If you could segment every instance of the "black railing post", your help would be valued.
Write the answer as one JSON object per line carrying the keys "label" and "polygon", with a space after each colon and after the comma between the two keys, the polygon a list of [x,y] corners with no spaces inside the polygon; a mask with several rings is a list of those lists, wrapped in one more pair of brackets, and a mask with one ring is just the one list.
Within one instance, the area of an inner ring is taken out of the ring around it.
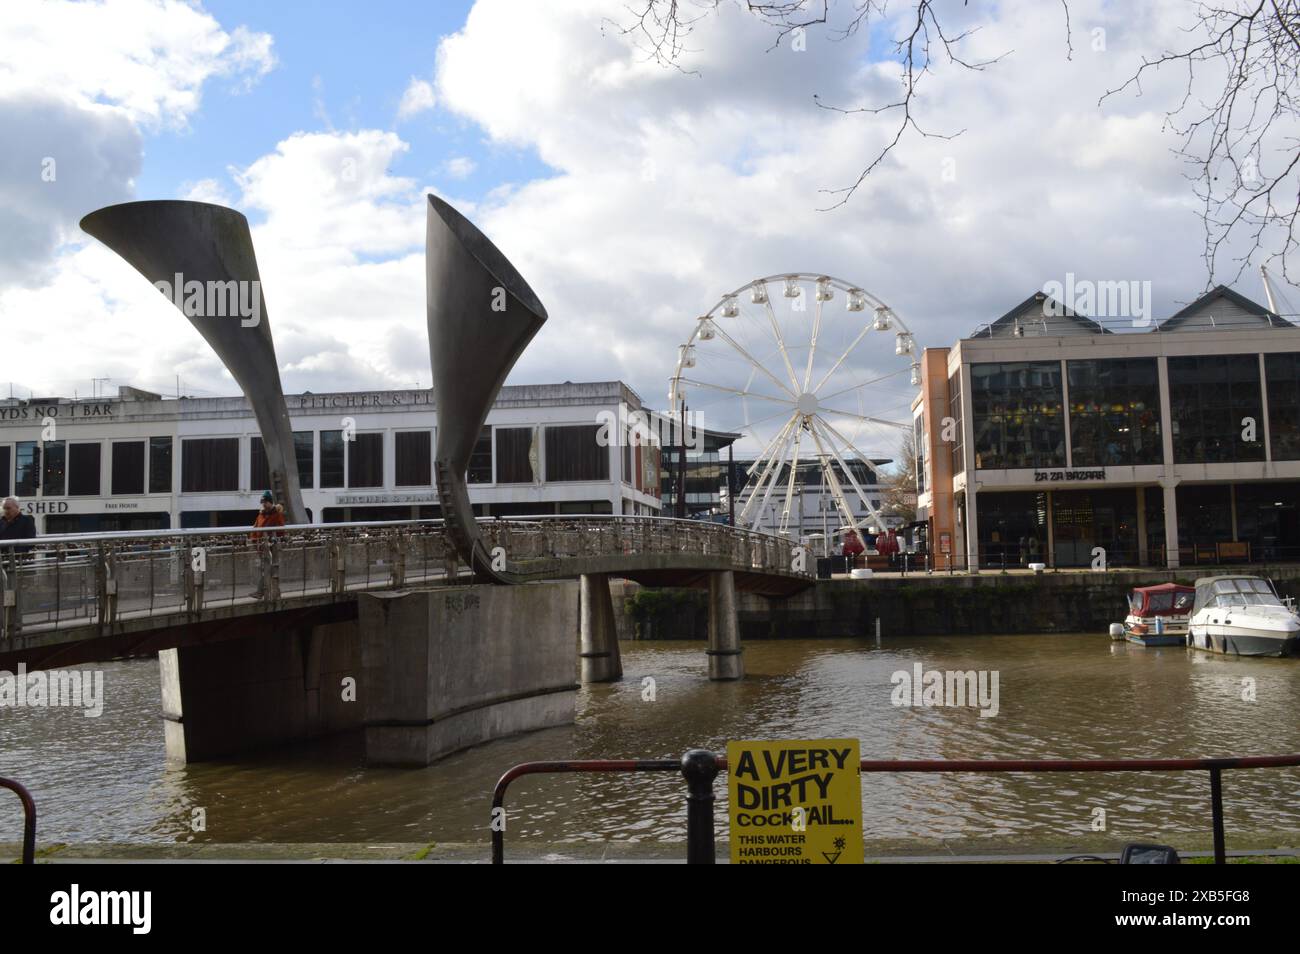
{"label": "black railing post", "polygon": [[29,791],[22,784],[10,779],[0,778],[0,788],[5,788],[14,792],[21,802],[24,814],[23,837],[21,854],[23,865],[34,865],[37,815],[36,805]]}
{"label": "black railing post", "polygon": [[1225,841],[1221,776],[1221,769],[1216,766],[1209,769],[1210,775],[1213,829],[1215,865],[1222,865],[1226,863],[1225,852]]}
{"label": "black railing post", "polygon": [[687,806],[687,864],[716,864],[713,820],[714,797],[713,784],[718,772],[716,756],[708,750],[695,749],[684,753],[681,762],[681,769],[688,785]]}

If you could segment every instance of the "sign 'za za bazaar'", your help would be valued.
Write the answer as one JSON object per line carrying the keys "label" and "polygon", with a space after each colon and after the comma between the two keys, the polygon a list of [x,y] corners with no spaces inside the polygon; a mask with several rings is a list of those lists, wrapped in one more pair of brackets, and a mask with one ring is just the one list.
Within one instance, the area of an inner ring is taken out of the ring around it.
{"label": "sign 'za za bazaar'", "polygon": [[731,860],[733,864],[862,864],[863,844],[859,742],[855,739],[727,743]]}

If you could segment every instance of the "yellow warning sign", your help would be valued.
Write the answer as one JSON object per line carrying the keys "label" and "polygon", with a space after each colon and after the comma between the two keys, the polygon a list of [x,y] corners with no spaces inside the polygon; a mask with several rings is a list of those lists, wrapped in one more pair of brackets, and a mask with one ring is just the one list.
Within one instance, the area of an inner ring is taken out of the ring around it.
{"label": "yellow warning sign", "polygon": [[732,864],[863,864],[863,840],[859,742],[855,739],[727,743],[731,857]]}

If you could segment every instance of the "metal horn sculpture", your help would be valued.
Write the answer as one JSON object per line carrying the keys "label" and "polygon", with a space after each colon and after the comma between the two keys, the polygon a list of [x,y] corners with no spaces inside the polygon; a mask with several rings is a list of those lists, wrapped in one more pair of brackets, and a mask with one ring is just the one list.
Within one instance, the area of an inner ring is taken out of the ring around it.
{"label": "metal horn sculpture", "polygon": [[426,240],[426,301],[434,396],[439,423],[435,461],[437,487],[443,516],[452,545],[480,579],[498,583],[517,583],[520,578],[512,572],[494,569],[470,505],[466,483],[467,467],[481,429],[504,381],[525,347],[547,320],[546,309],[516,269],[482,232],[443,200],[429,194]]}
{"label": "metal horn sculpture", "polygon": [[141,201],[105,207],[87,215],[79,222],[82,229],[116,252],[169,297],[219,356],[245,394],[261,431],[273,490],[290,524],[306,523],[291,425],[282,388],[252,240],[245,215],[222,206],[190,201]]}

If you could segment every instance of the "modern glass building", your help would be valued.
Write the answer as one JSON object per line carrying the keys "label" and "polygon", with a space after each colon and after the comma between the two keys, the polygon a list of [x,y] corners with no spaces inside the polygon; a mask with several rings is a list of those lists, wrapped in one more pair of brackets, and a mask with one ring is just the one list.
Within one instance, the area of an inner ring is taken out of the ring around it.
{"label": "modern glass building", "polygon": [[924,435],[918,505],[940,567],[946,553],[960,566],[1022,566],[1031,561],[1060,566],[1160,566],[1300,559],[1300,328],[1222,285],[1161,323],[1106,327],[1038,293],[952,348],[927,349],[922,356],[922,389],[913,409],[917,430]]}
{"label": "modern glass building", "polygon": [[[17,495],[42,534],[250,525],[269,481],[267,460],[255,419],[243,397],[163,399],[159,394],[122,387],[116,400],[76,401],[55,398],[0,402],[0,496]],[[642,405],[636,393],[620,382],[502,387],[468,467],[469,497],[481,516],[612,513],[655,514],[659,513],[659,447],[630,439],[628,420]],[[432,473],[438,415],[429,390],[287,395],[304,503],[313,523],[440,517]]]}

